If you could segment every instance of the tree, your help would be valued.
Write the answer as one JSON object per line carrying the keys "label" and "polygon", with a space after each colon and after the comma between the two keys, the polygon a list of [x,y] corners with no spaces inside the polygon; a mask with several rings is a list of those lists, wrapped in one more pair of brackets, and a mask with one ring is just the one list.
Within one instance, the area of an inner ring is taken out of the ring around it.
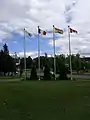
{"label": "tree", "polygon": [[14,58],[11,57],[5,50],[1,50],[0,53],[0,72],[4,73],[5,76],[7,72],[9,76],[10,71],[11,72],[13,73],[15,70],[15,62]]}
{"label": "tree", "polygon": [[38,79],[37,74],[36,67],[34,65],[31,70],[30,80],[37,80]]}
{"label": "tree", "polygon": [[[44,56],[40,56],[40,68],[43,68],[45,65],[45,57]],[[34,60],[33,58],[33,61],[37,69],[39,67],[38,64],[38,58],[37,56]]]}
{"label": "tree", "polygon": [[79,63],[81,63],[80,59],[80,55],[78,54],[76,54],[75,59],[75,63],[77,74],[78,74],[81,68],[81,64]]}
{"label": "tree", "polygon": [[16,70],[16,63],[14,58],[12,58],[9,54],[7,57],[8,64],[7,68],[8,66],[8,72],[12,72],[13,73],[14,72],[15,74]]}
{"label": "tree", "polygon": [[[80,58],[80,55],[79,54],[73,55],[72,53],[71,58],[72,66],[72,70],[78,71],[76,72],[79,73],[79,72],[82,68],[82,67],[81,63],[82,65],[81,61],[82,62]],[[67,56],[66,61],[66,62],[69,66],[70,69],[70,56]]]}
{"label": "tree", "polygon": [[20,61],[20,76],[21,78],[24,68],[24,59],[23,57]]}
{"label": "tree", "polygon": [[65,55],[61,54],[63,55],[56,56],[56,70],[58,74],[60,70],[60,65],[65,64],[66,60]]}
{"label": "tree", "polygon": [[4,53],[8,55],[9,55],[9,52],[7,44],[4,44],[3,49]]}
{"label": "tree", "polygon": [[44,62],[44,67],[47,66],[49,66],[49,61],[47,53],[45,53]]}
{"label": "tree", "polygon": [[50,69],[46,64],[44,71],[44,80],[51,80],[51,76]]}
{"label": "tree", "polygon": [[67,67],[66,69],[65,64],[61,64],[59,70],[59,78],[57,79],[62,80],[67,80],[68,79],[67,74]]}
{"label": "tree", "polygon": [[8,46],[5,44],[4,43],[3,50],[0,51],[0,64],[1,62],[0,68],[0,72],[4,73],[5,76],[7,72],[8,74],[8,76],[11,71],[12,75],[14,71],[15,73],[16,68],[15,63],[15,59],[10,56],[9,53]]}
{"label": "tree", "polygon": [[4,61],[4,53],[2,49],[0,52],[0,74],[1,72],[1,75],[4,70],[3,66],[4,64],[3,59]]}
{"label": "tree", "polygon": [[26,68],[29,69],[32,67],[33,61],[31,57],[29,56],[26,60]]}

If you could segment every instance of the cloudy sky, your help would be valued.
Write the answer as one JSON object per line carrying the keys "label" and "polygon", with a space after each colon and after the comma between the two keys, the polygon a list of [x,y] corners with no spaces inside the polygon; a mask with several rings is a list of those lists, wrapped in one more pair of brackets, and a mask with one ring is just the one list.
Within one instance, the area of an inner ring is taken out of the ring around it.
{"label": "cloudy sky", "polygon": [[26,47],[27,55],[31,55],[33,57],[37,55],[37,51],[38,47],[37,42],[38,44],[37,37],[37,27],[38,25],[43,29],[47,31],[47,35],[45,36],[40,36],[40,44],[41,54],[43,54],[46,52],[50,55],[52,54],[53,56],[52,31],[52,26],[55,25],[55,26],[64,30],[64,34],[62,35],[55,34],[56,40],[56,53],[59,54],[68,54],[68,35],[67,26],[70,25],[70,26],[78,31],[78,34],[71,34],[71,43],[72,53],[80,53],[84,56],[85,55],[89,55],[90,51],[90,12],[89,14],[90,8],[90,0],[41,0],[0,0],[0,50],[5,42],[6,44],[7,42],[11,54],[17,52],[18,55],[23,56],[23,39],[24,41],[23,32],[23,28],[27,28],[25,29],[34,35],[30,38],[26,36]]}

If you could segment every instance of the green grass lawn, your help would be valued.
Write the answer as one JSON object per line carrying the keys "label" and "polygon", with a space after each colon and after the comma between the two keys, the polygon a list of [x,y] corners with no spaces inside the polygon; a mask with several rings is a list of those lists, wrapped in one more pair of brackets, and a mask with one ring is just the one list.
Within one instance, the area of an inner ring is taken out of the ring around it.
{"label": "green grass lawn", "polygon": [[0,85],[0,120],[77,120],[90,120],[90,82],[88,81],[64,81],[48,82],[38,81],[34,82],[30,81],[31,82],[26,82],[22,81],[24,82],[1,82]]}

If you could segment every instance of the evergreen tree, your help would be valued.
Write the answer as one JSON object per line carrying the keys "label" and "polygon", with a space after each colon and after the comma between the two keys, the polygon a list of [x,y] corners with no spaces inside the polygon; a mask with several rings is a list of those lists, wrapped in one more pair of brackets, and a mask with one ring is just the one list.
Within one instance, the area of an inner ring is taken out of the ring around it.
{"label": "evergreen tree", "polygon": [[44,80],[51,80],[51,76],[50,69],[46,64],[44,71]]}
{"label": "evergreen tree", "polygon": [[66,69],[65,64],[61,64],[59,70],[59,78],[57,79],[62,80],[67,80],[68,79],[67,74],[67,67]]}
{"label": "evergreen tree", "polygon": [[31,70],[30,80],[37,80],[38,79],[37,74],[36,67],[34,65]]}
{"label": "evergreen tree", "polygon": [[9,52],[7,44],[5,43],[3,47],[3,50],[5,54],[9,55]]}

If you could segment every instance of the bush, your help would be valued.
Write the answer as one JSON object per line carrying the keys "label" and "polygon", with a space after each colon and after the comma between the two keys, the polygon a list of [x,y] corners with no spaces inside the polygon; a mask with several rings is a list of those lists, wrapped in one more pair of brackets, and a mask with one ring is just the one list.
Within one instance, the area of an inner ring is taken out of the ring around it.
{"label": "bush", "polygon": [[59,73],[59,78],[57,79],[62,80],[68,80],[67,74],[67,70],[64,64],[62,64],[61,66],[60,64]]}
{"label": "bush", "polygon": [[46,64],[44,71],[44,80],[51,80],[51,76],[50,69]]}
{"label": "bush", "polygon": [[20,77],[22,77],[23,71],[23,69],[20,69]]}
{"label": "bush", "polygon": [[30,80],[37,80],[38,79],[37,74],[36,67],[34,65],[31,70]]}

